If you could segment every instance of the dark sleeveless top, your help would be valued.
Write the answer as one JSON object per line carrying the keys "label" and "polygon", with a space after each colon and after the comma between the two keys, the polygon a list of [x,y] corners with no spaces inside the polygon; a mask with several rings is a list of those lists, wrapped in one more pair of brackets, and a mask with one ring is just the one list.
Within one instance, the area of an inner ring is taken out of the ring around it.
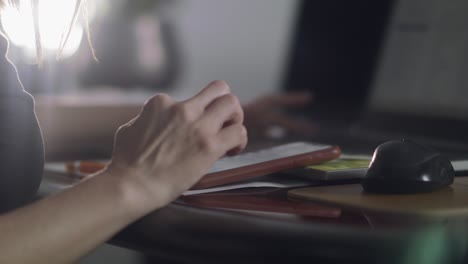
{"label": "dark sleeveless top", "polygon": [[34,101],[31,95],[23,90],[17,79],[15,70],[7,61],[4,55],[7,47],[7,42],[5,38],[0,35],[0,213],[7,211],[30,202],[34,199],[42,177],[44,162],[44,153],[42,137],[41,133],[34,110]]}

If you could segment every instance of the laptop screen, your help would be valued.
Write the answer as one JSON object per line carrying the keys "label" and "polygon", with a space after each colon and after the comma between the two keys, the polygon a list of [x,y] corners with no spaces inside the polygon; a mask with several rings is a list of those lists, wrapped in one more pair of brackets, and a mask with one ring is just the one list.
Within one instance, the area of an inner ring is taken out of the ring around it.
{"label": "laptop screen", "polygon": [[379,131],[388,135],[402,135],[408,138],[425,139],[442,142],[463,148],[468,145],[468,86],[468,10],[468,0],[400,0],[395,3],[394,9],[386,33],[377,68],[366,105],[363,117],[354,130]]}
{"label": "laptop screen", "polygon": [[468,60],[468,0],[359,0],[355,1],[337,0],[303,0],[300,9],[284,84],[285,90],[298,90],[305,89],[313,91],[315,98],[307,115],[318,121],[347,120],[345,126],[351,125],[351,131],[374,130],[393,137],[394,134],[411,135],[415,138],[424,137],[468,143]]}
{"label": "laptop screen", "polygon": [[392,18],[388,28],[387,35],[377,72],[370,95],[368,104],[371,111],[398,113],[429,118],[468,121],[468,0],[400,0],[396,4]]}

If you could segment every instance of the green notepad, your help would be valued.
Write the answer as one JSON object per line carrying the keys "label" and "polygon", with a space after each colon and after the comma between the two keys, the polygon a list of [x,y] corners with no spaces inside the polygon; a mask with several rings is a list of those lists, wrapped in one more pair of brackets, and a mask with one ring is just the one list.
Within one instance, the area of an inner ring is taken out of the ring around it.
{"label": "green notepad", "polygon": [[320,164],[292,170],[289,170],[285,173],[292,175],[312,180],[327,181],[334,180],[357,179],[362,178],[367,171],[371,159],[351,158],[341,158],[335,160]]}

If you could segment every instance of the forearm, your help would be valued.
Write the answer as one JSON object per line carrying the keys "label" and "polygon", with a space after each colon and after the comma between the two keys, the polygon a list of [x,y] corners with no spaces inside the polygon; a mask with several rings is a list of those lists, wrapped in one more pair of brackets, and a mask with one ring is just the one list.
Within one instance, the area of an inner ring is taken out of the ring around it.
{"label": "forearm", "polygon": [[159,94],[149,99],[137,117],[119,128],[116,133],[112,161],[105,171],[70,189],[7,214],[0,216],[0,263],[69,263],[76,260],[107,240],[127,225],[147,213],[168,204],[200,179],[209,169],[215,161],[226,154],[234,153],[244,148],[247,143],[247,133],[243,124],[243,113],[237,98],[230,94],[228,85],[221,81],[215,81],[188,100],[178,103],[167,95]]}
{"label": "forearm", "polygon": [[0,263],[70,263],[80,258],[102,243],[106,241],[121,229],[144,214],[150,209],[141,207],[136,204],[137,200],[133,198],[134,194],[126,184],[105,173],[94,177],[70,189],[4,215],[0,216]]}

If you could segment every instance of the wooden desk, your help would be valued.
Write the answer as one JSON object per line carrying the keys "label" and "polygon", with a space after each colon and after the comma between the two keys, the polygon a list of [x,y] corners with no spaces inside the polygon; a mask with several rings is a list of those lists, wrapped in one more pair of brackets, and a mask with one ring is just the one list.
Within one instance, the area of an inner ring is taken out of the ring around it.
{"label": "wooden desk", "polygon": [[[296,263],[300,262],[317,263],[460,263],[465,255],[468,236],[468,222],[463,219],[447,219],[436,221],[418,221],[344,210],[339,218],[304,217],[300,215],[286,214],[251,213],[243,211],[234,211],[200,208],[179,203],[173,203],[166,207],[151,213],[128,227],[111,239],[109,243],[151,254],[165,261],[196,263]],[[56,175],[45,173],[44,182],[58,180]]]}
{"label": "wooden desk", "polygon": [[[454,263],[460,262],[466,251],[458,246],[465,244],[467,235],[465,225],[458,222],[435,223],[409,228],[384,228],[361,225],[348,225],[341,223],[323,221],[298,217],[278,218],[267,216],[256,216],[219,210],[203,209],[173,204],[165,208],[151,214],[129,227],[114,238],[111,243],[131,248],[154,255],[167,260],[194,263],[294,263],[302,261],[313,263]],[[425,262],[429,259],[435,262]]]}
{"label": "wooden desk", "polygon": [[374,212],[379,212],[403,217],[422,218],[426,219],[435,218],[441,218],[441,219],[458,217],[463,218],[468,218],[468,177],[456,177],[454,182],[449,186],[436,191],[426,193],[406,194],[372,194],[364,192],[361,184],[353,184],[333,186],[325,186],[295,189],[288,192],[289,199],[299,199],[303,201],[309,200],[329,204],[337,204],[343,207]]}

